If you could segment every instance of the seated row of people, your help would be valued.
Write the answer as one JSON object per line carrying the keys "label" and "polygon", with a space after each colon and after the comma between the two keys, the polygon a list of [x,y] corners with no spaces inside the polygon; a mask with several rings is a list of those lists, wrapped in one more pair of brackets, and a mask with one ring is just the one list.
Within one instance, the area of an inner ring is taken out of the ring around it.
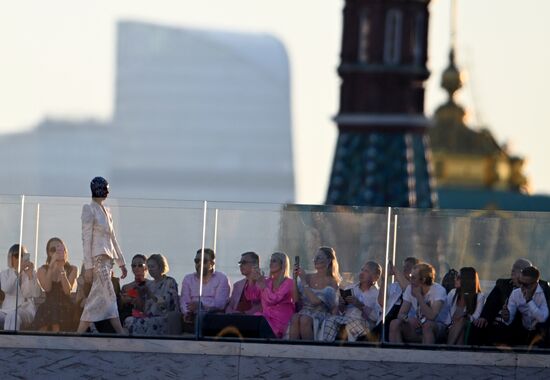
{"label": "seated row of people", "polygon": [[[212,249],[198,250],[194,259],[196,271],[185,276],[179,294],[176,280],[166,274],[169,269],[167,259],[159,254],[134,256],[131,267],[136,279],[122,288],[119,306],[120,319],[130,334],[141,335],[177,334],[182,331],[195,332],[195,320],[209,313],[244,314],[264,317],[276,338],[333,341],[338,338],[353,341],[359,339],[377,340],[383,327],[386,340],[393,343],[408,342],[486,345],[497,344],[528,344],[544,342],[546,338],[550,289],[545,281],[539,281],[540,273],[528,260],[520,259],[513,264],[511,279],[499,280],[485,302],[476,270],[471,267],[462,268],[454,280],[454,288],[449,291],[435,282],[435,270],[430,264],[418,262],[416,258],[406,258],[400,271],[391,262],[389,268],[396,281],[388,286],[388,301],[384,327],[382,321],[383,292],[379,292],[378,282],[382,275],[382,267],[374,261],[367,261],[360,270],[358,283],[346,289],[339,289],[340,277],[335,250],[329,247],[320,247],[314,259],[315,273],[306,273],[296,261],[292,279],[289,275],[290,263],[287,254],[277,252],[271,255],[267,278],[259,269],[259,256],[254,252],[243,252],[239,265],[243,278],[231,287],[227,276],[215,270],[215,253]],[[80,280],[76,306],[70,296],[79,270],[68,262],[68,251],[62,240],[53,237],[47,244],[47,262],[35,272],[26,249],[15,244],[8,252],[9,269],[0,272],[0,321],[6,329],[18,329],[23,325],[39,331],[75,331],[86,295],[86,282]],[[40,295],[43,288],[46,295],[37,311],[32,300]],[[20,268],[20,294],[16,295],[17,272]],[[203,284],[199,307],[200,271],[202,267]],[[16,303],[19,305],[17,323],[15,319]]]}
{"label": "seated row of people", "polygon": [[397,317],[389,322],[389,341],[393,343],[411,342],[432,344],[445,342],[451,345],[532,345],[537,344],[543,346],[547,346],[550,291],[547,282],[540,280],[540,271],[525,259],[518,259],[512,267],[512,278],[498,281],[485,302],[485,296],[481,291],[478,274],[473,267],[462,268],[455,279],[455,287],[447,294],[445,288],[434,282],[436,272],[429,264],[421,263],[415,265],[410,276],[410,284],[406,286]]}

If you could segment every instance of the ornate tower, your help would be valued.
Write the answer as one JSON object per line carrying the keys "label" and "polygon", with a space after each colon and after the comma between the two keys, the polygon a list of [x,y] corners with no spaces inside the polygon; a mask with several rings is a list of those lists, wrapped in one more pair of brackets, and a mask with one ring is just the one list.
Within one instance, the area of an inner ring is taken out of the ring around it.
{"label": "ornate tower", "polygon": [[436,197],[429,167],[430,159],[426,131],[429,121],[424,115],[424,81],[430,76],[427,68],[428,0],[346,0],[343,13],[344,19],[341,60],[338,72],[342,80],[339,112],[335,119],[338,125],[339,133],[326,204],[414,207],[435,207]]}

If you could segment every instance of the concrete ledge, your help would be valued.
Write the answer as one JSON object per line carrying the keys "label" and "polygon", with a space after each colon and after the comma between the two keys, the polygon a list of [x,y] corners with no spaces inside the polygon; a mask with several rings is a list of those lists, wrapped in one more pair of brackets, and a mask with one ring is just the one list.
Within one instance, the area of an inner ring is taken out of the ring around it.
{"label": "concrete ledge", "polygon": [[455,351],[358,346],[330,346],[271,343],[249,343],[218,341],[202,341],[178,339],[150,339],[119,337],[28,335],[0,334],[0,378],[43,379],[78,378],[97,379],[206,379],[297,379],[304,380],[335,379],[391,379],[405,378],[451,380],[464,377],[468,378],[525,380],[550,379],[550,355],[536,353]]}
{"label": "concrete ledge", "polygon": [[446,365],[462,365],[541,368],[550,368],[550,355],[535,353],[458,351],[393,348],[383,348],[363,346],[332,346],[289,344],[250,343],[215,341],[205,341],[170,339],[150,339],[115,337],[30,335],[0,334],[0,349],[32,349],[86,351],[168,354],[185,354],[227,356],[266,358],[326,360],[399,363],[416,363]]}

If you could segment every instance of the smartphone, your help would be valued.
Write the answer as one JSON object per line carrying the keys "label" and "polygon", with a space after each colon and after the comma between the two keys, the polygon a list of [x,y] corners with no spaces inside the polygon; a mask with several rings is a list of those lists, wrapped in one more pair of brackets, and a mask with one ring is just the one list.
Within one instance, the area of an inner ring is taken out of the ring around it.
{"label": "smartphone", "polygon": [[294,261],[294,266],[297,267],[300,265],[300,258],[299,256],[295,256]]}
{"label": "smartphone", "polygon": [[350,289],[340,289],[340,293],[342,298],[345,300],[347,297],[352,296],[352,290]]}

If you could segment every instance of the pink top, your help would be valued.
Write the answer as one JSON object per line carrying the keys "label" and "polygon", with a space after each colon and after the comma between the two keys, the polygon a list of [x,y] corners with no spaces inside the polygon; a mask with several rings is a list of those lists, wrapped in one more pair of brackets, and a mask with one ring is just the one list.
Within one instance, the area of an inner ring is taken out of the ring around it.
{"label": "pink top", "polygon": [[279,338],[283,336],[288,326],[290,320],[295,311],[295,302],[292,297],[293,279],[287,278],[282,282],[277,290],[273,290],[273,280],[270,278],[266,280],[266,287],[261,290],[261,301],[263,310],[261,314],[267,319],[275,335]]}
{"label": "pink top", "polygon": [[[229,281],[224,273],[215,271],[210,279],[207,283],[203,283],[203,293],[201,299],[204,311],[216,310],[217,311],[223,311],[229,299],[230,287]],[[182,313],[187,313],[187,303],[198,301],[199,297],[199,288],[200,282],[199,277],[196,273],[192,273],[185,276],[182,282],[181,290],[180,303]]]}

